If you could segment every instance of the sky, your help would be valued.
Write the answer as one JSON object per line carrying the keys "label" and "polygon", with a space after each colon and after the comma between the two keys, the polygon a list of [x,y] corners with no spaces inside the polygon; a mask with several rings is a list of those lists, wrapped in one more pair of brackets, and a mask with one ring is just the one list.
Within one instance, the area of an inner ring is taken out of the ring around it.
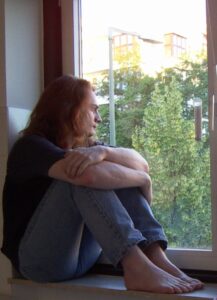
{"label": "sky", "polygon": [[187,38],[187,48],[193,53],[201,49],[202,41],[202,33],[206,33],[206,8],[205,6],[206,0],[82,0],[82,34],[83,56],[83,72],[86,73],[96,70],[100,70],[108,68],[108,35],[109,27],[114,27],[126,31],[136,33],[145,38],[157,40],[163,42],[165,33],[169,33],[173,32]]}
{"label": "sky", "polygon": [[162,38],[163,33],[175,32],[186,37],[189,37],[196,40],[198,34],[206,31],[205,0],[82,0],[82,8],[83,34],[87,36],[95,35],[107,35],[109,27],[116,27],[120,29],[136,32],[147,38]]}

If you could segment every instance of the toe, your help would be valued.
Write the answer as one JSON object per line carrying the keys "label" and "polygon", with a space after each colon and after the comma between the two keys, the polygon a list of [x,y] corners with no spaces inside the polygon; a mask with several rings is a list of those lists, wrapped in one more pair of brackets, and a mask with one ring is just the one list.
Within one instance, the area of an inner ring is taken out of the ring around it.
{"label": "toe", "polygon": [[179,285],[175,285],[173,288],[175,293],[179,294],[183,293],[183,291]]}

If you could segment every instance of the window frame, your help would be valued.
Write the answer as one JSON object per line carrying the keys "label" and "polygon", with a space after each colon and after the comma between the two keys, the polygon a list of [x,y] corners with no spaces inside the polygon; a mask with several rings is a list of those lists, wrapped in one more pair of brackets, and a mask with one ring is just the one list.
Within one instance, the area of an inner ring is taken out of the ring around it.
{"label": "window frame", "polygon": [[82,77],[82,53],[81,30],[81,0],[60,0],[61,10],[61,15],[62,37],[62,62],[63,66],[62,68],[63,74],[72,74],[79,77]]}
{"label": "window frame", "polygon": [[[209,123],[211,123],[210,116],[213,116],[213,94],[215,94],[214,106],[216,112],[214,116],[214,129],[210,124],[210,150],[211,172],[211,188],[212,222],[212,250],[191,249],[169,248],[167,251],[168,256],[175,264],[181,268],[186,269],[214,271],[217,270],[217,183],[216,185],[217,177],[217,139],[213,138],[217,135],[217,88],[214,92],[214,80],[217,81],[216,68],[217,62],[211,54],[211,35],[208,29],[208,37],[207,41],[208,47],[208,96],[209,118]],[[81,10],[82,5],[81,4],[82,0],[61,0],[62,12],[62,27],[63,35],[62,39],[63,67],[63,73],[72,73],[77,76],[82,76],[82,54],[81,21],[82,17]],[[206,0],[207,22],[215,32],[217,37],[217,22],[214,20],[217,13],[217,3],[213,0]],[[208,7],[212,4],[212,14],[208,13]],[[215,66],[215,72],[213,72],[213,66]]]}

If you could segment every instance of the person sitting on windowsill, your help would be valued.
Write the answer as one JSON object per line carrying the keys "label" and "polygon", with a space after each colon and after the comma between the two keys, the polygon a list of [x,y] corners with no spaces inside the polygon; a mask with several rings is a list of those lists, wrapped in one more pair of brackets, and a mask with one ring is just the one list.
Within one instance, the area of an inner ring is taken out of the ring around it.
{"label": "person sitting on windowsill", "polygon": [[148,170],[148,162],[138,153],[132,149],[110,147],[96,140],[95,135],[96,127],[101,121],[96,96],[90,83],[83,79],[65,75],[55,80],[45,89],[32,113],[28,124],[9,155],[3,195],[4,233],[2,252],[7,256],[18,271],[26,278],[40,282],[57,282],[71,279],[84,275],[96,262],[102,251],[114,266],[120,263],[123,268],[126,289],[163,293],[179,293],[188,292],[204,287],[200,281],[189,277],[169,261],[164,251],[167,247],[167,240],[162,227],[153,215],[150,205],[152,198],[152,185]]}

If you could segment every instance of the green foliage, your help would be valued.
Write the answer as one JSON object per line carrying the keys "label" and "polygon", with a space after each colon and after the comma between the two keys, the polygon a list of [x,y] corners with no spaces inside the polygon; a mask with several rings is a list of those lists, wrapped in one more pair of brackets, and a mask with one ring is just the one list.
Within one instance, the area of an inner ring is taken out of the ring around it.
{"label": "green foliage", "polygon": [[115,51],[115,55],[114,60],[117,64],[119,69],[123,69],[134,68],[139,66],[141,61],[141,51],[140,46],[138,42],[134,41],[131,49],[127,49],[127,47],[124,52],[122,47],[117,48]]}
{"label": "green foliage", "polygon": [[[154,90],[155,83],[155,79],[146,75],[142,74],[138,68],[132,68],[134,69],[122,70],[118,70],[114,72],[115,84],[115,91],[116,99],[115,103],[116,109],[115,113],[116,125],[116,134],[117,144],[126,147],[132,147],[132,135],[134,131],[135,127],[141,125],[143,117],[143,113],[145,108],[150,100],[152,91]],[[100,112],[103,122],[99,127],[98,131],[98,135],[104,142],[109,143],[109,104],[104,104],[100,106]],[[108,78],[105,77],[103,81],[97,85],[97,90],[99,95],[104,96],[108,95],[105,93],[106,89],[108,94]]]}
{"label": "green foliage", "polygon": [[162,87],[156,86],[155,90],[152,95],[152,100],[144,112],[144,126],[136,129],[133,138],[133,144],[134,148],[147,158],[151,169],[150,174],[153,181],[154,193],[154,202],[153,209],[158,220],[163,224],[169,239],[171,246],[182,247],[207,247],[211,246],[210,217],[210,203],[209,150],[203,147],[203,143],[194,141],[194,126],[191,120],[185,120],[182,115],[182,109],[183,99],[176,80],[172,79],[169,84]]}
{"label": "green foliage", "polygon": [[107,104],[104,104],[100,105],[100,114],[103,121],[98,127],[97,129],[97,133],[98,139],[108,144],[109,144],[109,105]]}
{"label": "green foliage", "polygon": [[194,97],[198,97],[202,99],[203,113],[203,117],[206,118],[208,117],[208,93],[207,58],[205,52],[200,52],[193,61],[190,57],[183,56],[179,64],[175,68],[166,69],[158,75],[158,80],[164,85],[169,83],[173,79],[171,78],[176,78],[178,84],[178,88],[182,94],[183,98],[183,117],[189,119],[193,119],[193,109],[189,106],[188,101]]}
{"label": "green foliage", "polygon": [[[114,70],[116,116],[116,134],[117,144],[126,147],[133,147],[143,155],[148,160],[150,167],[150,174],[153,181],[154,193],[154,201],[153,208],[155,215],[164,227],[169,240],[170,246],[179,247],[207,248],[211,247],[211,212],[210,189],[210,160],[208,134],[207,125],[201,142],[195,141],[194,136],[194,120],[193,107],[189,105],[189,100],[195,97],[201,97],[203,105],[203,117],[207,118],[208,109],[207,90],[208,85],[207,72],[207,62],[203,52],[193,61],[187,57],[183,57],[179,65],[172,69],[165,69],[154,78],[142,73],[139,67],[135,62],[140,59],[137,55],[129,64],[124,63],[119,56],[119,69]],[[98,137],[109,144],[109,104],[102,104],[100,110],[103,122],[98,131]],[[108,98],[108,76],[105,72],[103,79],[97,85],[97,94]]]}

